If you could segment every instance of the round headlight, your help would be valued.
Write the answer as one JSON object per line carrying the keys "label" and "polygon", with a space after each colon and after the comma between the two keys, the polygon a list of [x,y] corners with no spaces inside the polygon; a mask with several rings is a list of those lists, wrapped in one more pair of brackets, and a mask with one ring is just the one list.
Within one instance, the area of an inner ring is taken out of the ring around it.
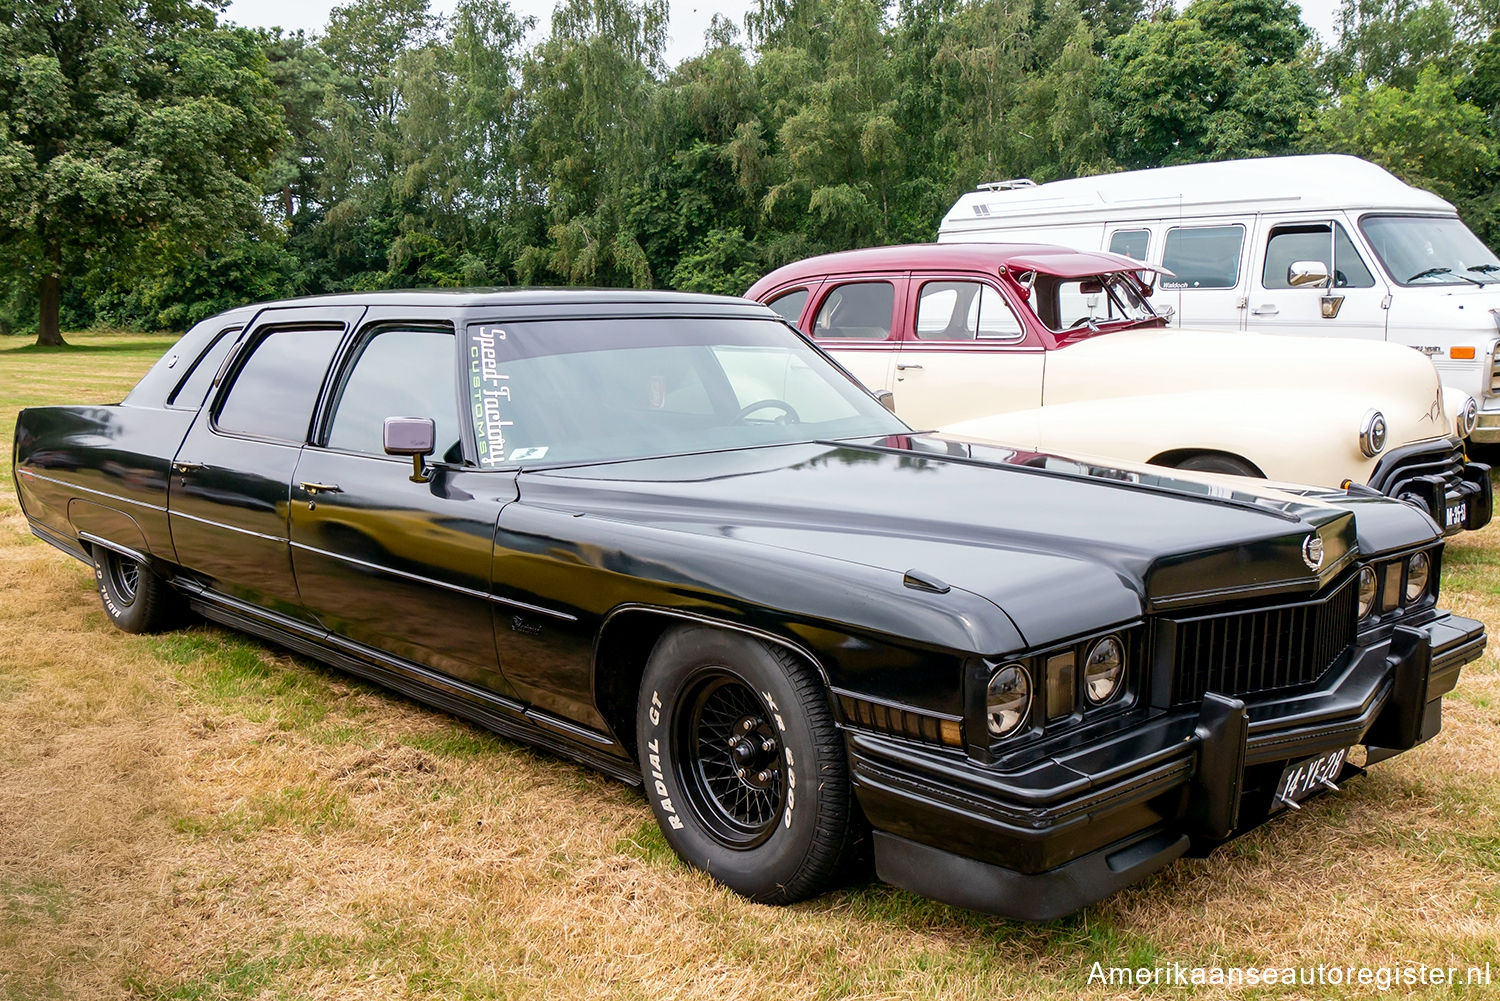
{"label": "round headlight", "polygon": [[1096,642],[1087,653],[1084,666],[1084,683],[1086,697],[1092,705],[1104,704],[1120,690],[1124,676],[1125,654],[1121,641],[1116,636],[1107,636]]}
{"label": "round headlight", "polygon": [[1377,590],[1377,579],[1375,570],[1369,566],[1365,566],[1360,569],[1358,576],[1358,608],[1357,615],[1359,620],[1363,620],[1369,616],[1374,608]]}
{"label": "round headlight", "polygon": [[1407,573],[1405,589],[1405,595],[1406,601],[1411,602],[1417,600],[1426,593],[1430,575],[1430,562],[1427,554],[1419,552],[1410,557],[1407,563]]}
{"label": "round headlight", "polygon": [[1361,426],[1359,438],[1360,448],[1366,456],[1373,457],[1379,454],[1385,447],[1387,436],[1387,425],[1383,414],[1376,410],[1371,410],[1366,414]]}
{"label": "round headlight", "polygon": [[997,670],[988,683],[986,695],[986,715],[988,729],[994,737],[1004,737],[1014,733],[1026,720],[1030,705],[1032,688],[1030,676],[1025,667],[1019,664],[1009,664]]}
{"label": "round headlight", "polygon": [[1468,437],[1472,432],[1477,424],[1478,414],[1478,402],[1470,395],[1458,416],[1456,429],[1460,438]]}

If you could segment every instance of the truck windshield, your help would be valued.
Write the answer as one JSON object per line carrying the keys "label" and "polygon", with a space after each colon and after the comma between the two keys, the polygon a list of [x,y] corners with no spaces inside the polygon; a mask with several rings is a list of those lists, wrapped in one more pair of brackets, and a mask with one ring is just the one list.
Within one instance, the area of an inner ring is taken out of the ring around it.
{"label": "truck windshield", "polygon": [[1128,275],[1117,273],[1075,278],[1062,278],[1039,273],[1036,277],[1031,303],[1044,324],[1054,333],[1087,334],[1096,330],[1103,324],[1152,320],[1157,317]]}
{"label": "truck windshield", "polygon": [[1393,280],[1402,285],[1451,285],[1464,284],[1483,285],[1500,283],[1500,261],[1457,217],[1391,216],[1368,216],[1361,220],[1361,228],[1375,253]]}

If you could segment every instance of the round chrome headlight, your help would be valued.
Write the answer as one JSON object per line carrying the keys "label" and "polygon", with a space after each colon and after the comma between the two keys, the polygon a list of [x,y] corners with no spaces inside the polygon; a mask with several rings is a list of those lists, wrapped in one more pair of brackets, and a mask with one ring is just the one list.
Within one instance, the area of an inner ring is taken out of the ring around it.
{"label": "round chrome headlight", "polygon": [[1379,454],[1385,447],[1388,431],[1386,421],[1382,413],[1377,410],[1371,410],[1365,416],[1362,423],[1359,436],[1359,442],[1361,450],[1366,456],[1373,457]]}
{"label": "round chrome headlight", "polygon": [[1369,617],[1374,608],[1377,590],[1377,578],[1375,570],[1369,566],[1365,566],[1360,569],[1358,576],[1358,606],[1357,617],[1361,621]]}
{"label": "round chrome headlight", "polygon": [[990,678],[986,694],[986,716],[989,732],[995,737],[1005,737],[1015,732],[1026,720],[1030,707],[1032,688],[1030,675],[1024,666],[1019,664],[1010,664],[1002,667]]}
{"label": "round chrome headlight", "polygon": [[1465,405],[1461,408],[1456,421],[1456,430],[1460,438],[1466,438],[1471,434],[1477,424],[1478,416],[1478,402],[1470,395]]}
{"label": "round chrome headlight", "polygon": [[1110,700],[1121,688],[1125,672],[1125,654],[1122,642],[1116,636],[1110,635],[1099,640],[1088,650],[1084,665],[1084,684],[1086,697],[1091,704],[1100,705]]}
{"label": "round chrome headlight", "polygon": [[1412,602],[1423,596],[1426,592],[1430,576],[1430,562],[1427,554],[1419,552],[1410,557],[1407,563],[1407,573],[1405,589],[1405,598],[1407,602]]}

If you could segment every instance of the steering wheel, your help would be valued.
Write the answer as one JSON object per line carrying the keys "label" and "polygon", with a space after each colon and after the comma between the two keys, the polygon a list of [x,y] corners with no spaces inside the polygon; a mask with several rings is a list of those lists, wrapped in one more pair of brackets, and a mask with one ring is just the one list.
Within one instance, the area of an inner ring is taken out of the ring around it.
{"label": "steering wheel", "polygon": [[800,417],[797,412],[790,404],[783,400],[774,398],[767,398],[750,403],[743,407],[738,413],[736,419],[742,421],[757,411],[768,408],[780,409],[784,414],[776,422],[787,424],[793,424],[800,423]]}

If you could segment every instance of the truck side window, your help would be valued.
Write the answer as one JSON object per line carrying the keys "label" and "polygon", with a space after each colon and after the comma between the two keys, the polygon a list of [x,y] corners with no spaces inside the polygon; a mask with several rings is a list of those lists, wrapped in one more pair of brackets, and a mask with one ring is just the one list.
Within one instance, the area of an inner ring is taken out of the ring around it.
{"label": "truck side window", "polygon": [[288,329],[276,330],[260,338],[245,361],[241,363],[215,418],[215,427],[221,431],[300,443],[306,440],[313,411],[323,379],[343,332],[339,328],[304,330]]}
{"label": "truck side window", "polygon": [[1150,236],[1150,231],[1146,229],[1116,231],[1111,237],[1108,250],[1113,253],[1124,255],[1143,262],[1147,260],[1147,254]]}
{"label": "truck side window", "polygon": [[237,339],[233,336],[240,328],[234,327],[223,330],[197,360],[167,402],[169,407],[195,410],[202,406],[212,381]]}
{"label": "truck side window", "polygon": [[[1321,261],[1325,267],[1331,267],[1329,229],[1326,223],[1276,226],[1269,235],[1263,272],[1263,286],[1268,289],[1289,289],[1288,272],[1292,263],[1299,261]],[[1335,287],[1369,288],[1375,285],[1373,274],[1363,262],[1343,227],[1335,224],[1337,245],[1336,252],[1337,269],[1334,283]]]}
{"label": "truck side window", "polygon": [[455,376],[455,338],[451,331],[386,328],[364,337],[338,391],[327,436],[326,447],[374,455],[383,455],[383,427],[385,419],[392,416],[425,417],[435,421],[436,454],[446,462],[462,462]]}
{"label": "truck side window", "polygon": [[924,284],[920,292],[915,335],[922,340],[980,340],[1004,342],[1014,342],[1024,339],[1024,330],[1003,297],[991,287],[977,282],[935,281]]}
{"label": "truck side window", "polygon": [[1166,232],[1162,266],[1171,271],[1175,277],[1162,276],[1160,288],[1176,290],[1233,288],[1237,284],[1244,237],[1244,227],[1240,225],[1175,227]]}
{"label": "truck side window", "polygon": [[893,325],[894,285],[884,281],[847,283],[834,289],[825,296],[814,323],[813,336],[820,338],[883,340],[889,337]]}
{"label": "truck side window", "polygon": [[767,305],[793,326],[797,326],[809,295],[809,290],[804,288],[791,291],[780,296]]}

